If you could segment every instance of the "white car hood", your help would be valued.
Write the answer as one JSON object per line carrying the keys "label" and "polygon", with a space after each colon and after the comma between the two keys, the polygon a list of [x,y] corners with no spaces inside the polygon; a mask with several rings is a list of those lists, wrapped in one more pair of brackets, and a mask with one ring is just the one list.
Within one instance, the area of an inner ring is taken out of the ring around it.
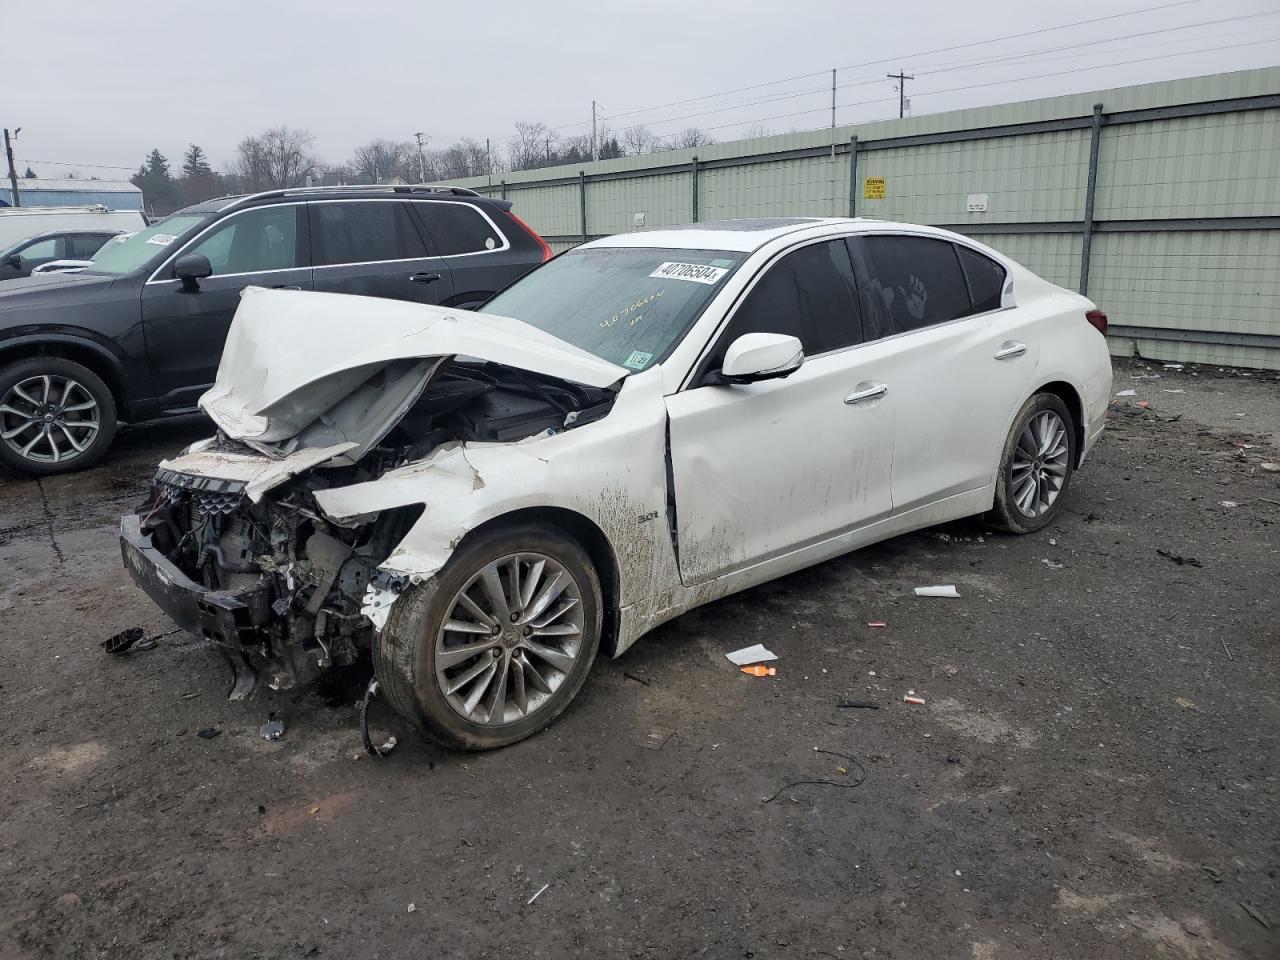
{"label": "white car hood", "polygon": [[246,287],[229,332],[214,386],[200,398],[199,405],[227,435],[283,457],[300,448],[349,444],[346,456],[353,462],[379,440],[405,414],[438,369],[455,356],[470,357],[601,389],[618,382],[630,372],[518,320],[486,314],[370,297]]}

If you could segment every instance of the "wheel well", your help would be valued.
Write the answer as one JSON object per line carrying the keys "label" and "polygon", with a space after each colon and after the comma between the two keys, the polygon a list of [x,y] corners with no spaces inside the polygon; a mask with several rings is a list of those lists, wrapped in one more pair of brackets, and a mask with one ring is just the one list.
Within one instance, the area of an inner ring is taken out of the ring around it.
{"label": "wheel well", "polygon": [[118,418],[126,418],[126,398],[120,371],[93,348],[72,342],[58,341],[43,341],[16,345],[0,352],[0,368],[10,363],[35,357],[46,356],[58,357],[78,363],[92,371],[102,379],[111,392],[116,404]]}
{"label": "wheel well", "polygon": [[601,651],[610,658],[615,655],[620,622],[620,577],[616,557],[607,537],[593,521],[583,515],[567,509],[554,507],[536,507],[516,510],[487,521],[468,533],[468,538],[493,527],[532,521],[557,527],[570,536],[587,552],[598,574],[604,603]]}
{"label": "wheel well", "polygon": [[1050,393],[1061,399],[1068,409],[1072,418],[1076,444],[1076,462],[1072,467],[1078,467],[1084,446],[1085,429],[1083,404],[1076,390],[1068,383],[1061,381],[1057,381],[1042,385],[1036,393]]}

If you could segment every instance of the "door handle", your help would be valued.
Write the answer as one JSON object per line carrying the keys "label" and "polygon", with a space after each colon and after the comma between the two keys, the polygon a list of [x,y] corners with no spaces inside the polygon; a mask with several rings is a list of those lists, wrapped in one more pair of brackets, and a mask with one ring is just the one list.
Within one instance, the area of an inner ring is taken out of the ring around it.
{"label": "door handle", "polygon": [[438,273],[429,273],[421,272],[412,274],[409,277],[410,281],[423,284],[428,284],[442,279],[442,275]]}
{"label": "door handle", "polygon": [[1024,343],[1013,341],[1007,341],[994,353],[993,358],[999,360],[1013,359],[1024,355],[1027,351],[1027,347]]}
{"label": "door handle", "polygon": [[887,392],[887,385],[882,383],[875,383],[861,389],[856,390],[848,395],[843,402],[847,404],[855,404],[864,402],[884,396]]}
{"label": "door handle", "polygon": [[303,288],[298,285],[290,285],[283,284],[279,285],[274,285],[271,289],[286,290],[300,290]]}

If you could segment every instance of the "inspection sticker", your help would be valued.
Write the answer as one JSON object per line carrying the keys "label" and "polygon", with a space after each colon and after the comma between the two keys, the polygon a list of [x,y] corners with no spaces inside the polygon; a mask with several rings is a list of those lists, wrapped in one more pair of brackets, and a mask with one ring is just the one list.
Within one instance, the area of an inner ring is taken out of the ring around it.
{"label": "inspection sticker", "polygon": [[635,351],[622,363],[625,367],[638,370],[644,368],[652,359],[652,353],[640,351]]}
{"label": "inspection sticker", "polygon": [[670,262],[663,262],[654,272],[649,275],[651,278],[676,279],[712,285],[716,284],[729,271],[725,268],[692,263]]}
{"label": "inspection sticker", "polygon": [[155,234],[146,241],[149,244],[153,244],[165,246],[172,244],[178,237],[166,234]]}

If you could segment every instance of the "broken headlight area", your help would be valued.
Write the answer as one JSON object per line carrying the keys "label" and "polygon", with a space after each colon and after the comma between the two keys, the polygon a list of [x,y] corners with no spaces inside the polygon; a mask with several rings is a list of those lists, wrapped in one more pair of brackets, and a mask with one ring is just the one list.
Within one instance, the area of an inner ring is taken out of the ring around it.
{"label": "broken headlight area", "polygon": [[[297,438],[273,446],[220,436],[159,470],[146,503],[122,521],[122,551],[133,578],[180,627],[214,642],[230,655],[236,678],[233,696],[244,696],[260,681],[281,689],[314,679],[327,667],[353,665],[371,647],[376,629],[405,585],[379,569],[422,512],[422,504],[399,507],[339,525],[327,519],[314,500],[318,491],[378,480],[386,471],[421,460],[448,442],[510,442],[586,424],[607,414],[616,392],[571,384],[493,364],[454,362],[430,380],[372,448],[351,465],[336,459],[270,486],[255,500],[249,496],[249,481],[218,476],[230,464],[258,463],[267,466],[313,445],[304,438],[313,432],[324,445],[342,440],[340,425],[323,413]],[[363,384],[376,390],[378,373]]]}
{"label": "broken headlight area", "polygon": [[244,483],[193,476],[163,469],[156,475],[151,495],[136,514],[138,540],[163,557],[180,575],[143,579],[135,562],[129,562],[136,578],[181,627],[218,644],[245,662],[232,664],[239,673],[246,665],[273,688],[285,688],[314,679],[325,667],[353,665],[372,642],[373,626],[359,611],[374,572],[421,512],[421,506],[384,511],[367,523],[347,528],[325,521],[312,499],[317,489],[373,478],[360,466],[313,473],[286,484],[253,504],[244,493]]}

